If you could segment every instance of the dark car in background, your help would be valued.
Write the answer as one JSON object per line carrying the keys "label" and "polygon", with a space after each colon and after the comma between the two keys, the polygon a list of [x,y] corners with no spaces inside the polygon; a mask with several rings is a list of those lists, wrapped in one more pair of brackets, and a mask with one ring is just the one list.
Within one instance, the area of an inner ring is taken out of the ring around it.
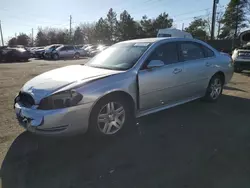
{"label": "dark car in background", "polygon": [[29,51],[28,51],[24,48],[19,48],[21,47],[16,48],[10,47],[4,47],[6,48],[1,48],[0,51],[0,60],[2,61],[9,62],[24,61],[28,61],[30,57],[30,55]]}

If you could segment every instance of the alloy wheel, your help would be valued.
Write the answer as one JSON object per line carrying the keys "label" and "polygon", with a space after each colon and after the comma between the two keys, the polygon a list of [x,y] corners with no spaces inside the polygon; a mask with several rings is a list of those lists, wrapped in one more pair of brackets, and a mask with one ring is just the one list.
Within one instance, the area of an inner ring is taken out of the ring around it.
{"label": "alloy wheel", "polygon": [[97,117],[97,121],[98,129],[103,133],[107,135],[111,135],[114,134],[119,131],[122,127],[125,121],[125,111],[124,107],[120,104],[116,102],[109,102],[109,103],[103,106],[100,111]]}
{"label": "alloy wheel", "polygon": [[216,99],[220,96],[222,89],[222,84],[220,79],[219,78],[215,78],[211,84],[210,89],[211,87],[211,92],[210,94],[211,98],[215,100]]}

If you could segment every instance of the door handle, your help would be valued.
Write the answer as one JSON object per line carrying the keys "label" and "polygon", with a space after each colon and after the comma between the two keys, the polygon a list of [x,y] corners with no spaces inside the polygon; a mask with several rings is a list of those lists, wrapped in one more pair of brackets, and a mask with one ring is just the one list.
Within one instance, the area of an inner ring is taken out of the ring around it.
{"label": "door handle", "polygon": [[183,69],[175,68],[173,72],[175,74],[177,74],[183,71],[181,70]]}

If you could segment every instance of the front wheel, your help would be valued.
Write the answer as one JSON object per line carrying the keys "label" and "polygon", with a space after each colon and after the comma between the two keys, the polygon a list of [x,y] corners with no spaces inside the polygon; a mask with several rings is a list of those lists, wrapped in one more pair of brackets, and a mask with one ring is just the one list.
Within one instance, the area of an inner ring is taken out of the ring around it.
{"label": "front wheel", "polygon": [[214,102],[219,98],[222,93],[223,89],[223,80],[221,76],[219,75],[214,75],[211,79],[208,86],[205,97],[204,98],[205,100],[210,102]]}
{"label": "front wheel", "polygon": [[75,53],[74,58],[75,59],[79,59],[80,58],[80,54],[79,53]]}
{"label": "front wheel", "polygon": [[109,98],[103,99],[97,103],[93,110],[91,114],[90,125],[89,130],[90,128],[90,132],[94,133],[95,135],[104,136],[111,136],[121,132],[121,130],[122,130],[129,126],[129,122],[132,118],[131,114],[131,110],[129,110],[129,106],[124,100],[120,100],[120,99],[116,97],[111,98],[107,97]]}

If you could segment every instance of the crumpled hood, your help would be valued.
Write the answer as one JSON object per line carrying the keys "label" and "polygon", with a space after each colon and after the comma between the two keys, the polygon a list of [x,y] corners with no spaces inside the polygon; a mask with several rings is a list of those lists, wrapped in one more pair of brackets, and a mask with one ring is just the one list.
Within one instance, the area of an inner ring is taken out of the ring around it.
{"label": "crumpled hood", "polygon": [[35,77],[26,83],[25,84],[21,90],[21,91],[26,92],[30,94],[34,97],[35,101],[38,101],[56,91],[72,84],[76,85],[77,81],[79,84],[99,78],[100,78],[121,72],[119,71],[95,68],[87,66],[79,65],[70,65],[72,66],[68,66],[61,68],[55,69],[44,73]]}

